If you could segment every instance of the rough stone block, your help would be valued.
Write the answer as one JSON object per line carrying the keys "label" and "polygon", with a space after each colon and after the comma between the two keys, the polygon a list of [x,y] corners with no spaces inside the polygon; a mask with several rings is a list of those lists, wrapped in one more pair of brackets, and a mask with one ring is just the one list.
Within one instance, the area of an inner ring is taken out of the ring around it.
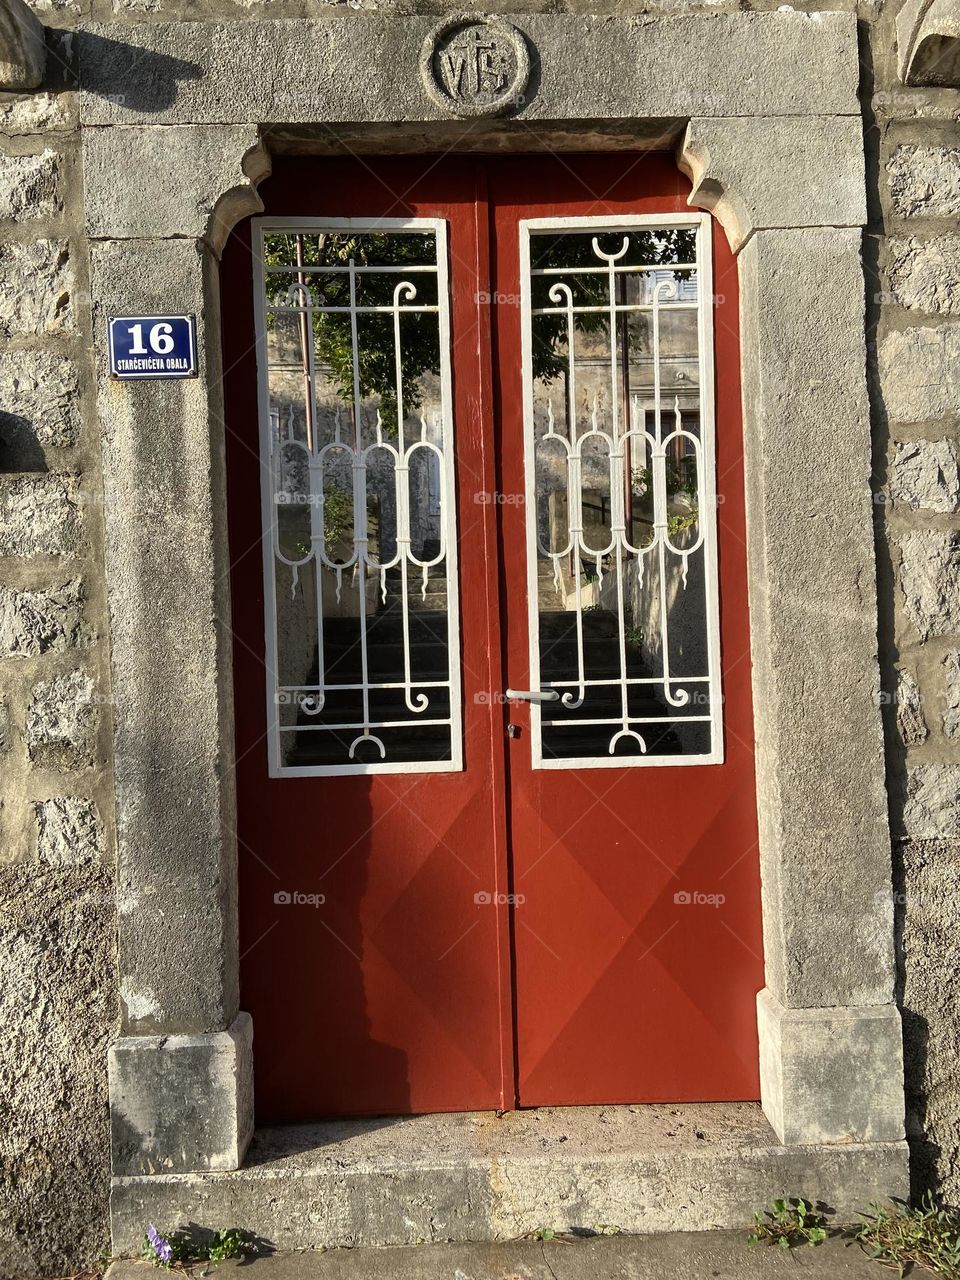
{"label": "rough stone block", "polygon": [[0,475],[0,555],[27,557],[45,555],[67,555],[76,551],[80,543],[82,527],[77,477],[69,473],[49,473],[38,475]]}
{"label": "rough stone block", "polygon": [[198,1035],[122,1038],[111,1046],[109,1057],[113,1166],[114,1176],[126,1175],[239,1169],[253,1132],[253,1025],[249,1014],[240,1013],[227,1031]]}
{"label": "rough stone block", "polygon": [[899,571],[899,581],[905,614],[921,640],[960,631],[960,530],[916,530],[905,534],[900,539],[901,561]]}
{"label": "rough stone block", "polygon": [[103,829],[98,808],[94,801],[79,797],[58,797],[34,804],[37,839],[37,855],[41,863],[59,866],[76,865],[97,860],[103,855]]}
{"label": "rough stone block", "polygon": [[[690,122],[677,155],[680,166],[691,178],[694,186],[687,203],[715,212],[725,229],[732,248],[737,252],[754,231],[762,228],[839,227],[862,226],[866,221],[862,127],[858,119],[809,116],[780,121],[773,132],[765,119],[695,119]],[[817,178],[827,168],[835,178],[826,184]],[[783,175],[789,169],[794,179],[784,184]]]}
{"label": "rough stone block", "polygon": [[960,1148],[960,1077],[958,1073],[958,1013],[956,988],[957,886],[960,881],[960,841],[953,839],[899,841],[898,853],[898,882],[902,889],[901,939],[903,984],[902,997],[906,1075],[907,1128],[911,1149],[911,1170],[915,1189],[937,1186],[948,1204],[960,1203],[960,1173],[955,1154]]}
{"label": "rough stone block", "polygon": [[34,590],[18,590],[0,585],[0,657],[35,657],[48,652],[60,652],[83,645],[89,639],[84,619],[84,594],[82,581],[76,577],[60,585]]}
{"label": "rough stone block", "polygon": [[899,1010],[893,1004],[875,1007],[788,1009],[765,989],[758,994],[761,1094],[765,1113],[778,1137],[788,1146],[827,1143],[893,1142],[904,1138],[904,1108],[902,1038]]}
{"label": "rough stone block", "polygon": [[942,664],[944,672],[944,693],[945,709],[943,719],[944,736],[953,739],[960,737],[960,652],[954,651],[944,656]]}
{"label": "rough stone block", "polygon": [[917,766],[907,771],[905,800],[902,821],[905,835],[914,839],[960,838],[960,764],[930,764]]}
{"label": "rough stone block", "polygon": [[46,352],[20,351],[0,354],[0,441],[8,470],[44,469],[42,449],[71,447],[76,444],[80,426],[79,379],[77,365],[70,359]]}
{"label": "rough stone block", "polygon": [[923,510],[941,513],[956,512],[960,507],[960,465],[957,442],[949,439],[896,442],[891,489],[895,501],[906,504],[915,510]]}
{"label": "rough stone block", "polygon": [[912,238],[904,240],[892,240],[890,244],[891,258],[889,269],[890,286],[895,301],[910,310],[939,315],[960,315],[960,235],[945,235],[926,240]]}
{"label": "rough stone block", "polygon": [[928,729],[923,712],[920,690],[912,673],[904,669],[900,669],[897,674],[896,715],[898,731],[903,742],[907,745],[915,745],[924,741],[928,735]]}
{"label": "rough stone block", "polygon": [[957,218],[960,214],[960,148],[936,147],[908,144],[896,147],[886,165],[891,199],[895,213],[902,217]]}
{"label": "rough stone block", "polygon": [[0,1095],[16,1102],[6,1107],[0,1142],[0,1273],[5,1277],[63,1276],[87,1270],[106,1239],[109,1189],[109,1130],[107,1108],[107,1046],[116,1024],[115,940],[116,924],[112,868],[102,864],[52,867],[33,861],[0,867],[0,947],[4,957],[0,996]]}
{"label": "rough stone block", "polygon": [[12,741],[12,728],[9,705],[5,697],[0,700],[0,754],[9,751]]}
{"label": "rough stone block", "polygon": [[0,245],[0,337],[24,334],[41,336],[50,333],[57,333],[74,327],[70,297],[73,284],[73,275],[67,243],[50,240],[41,240],[34,242],[8,242]]}
{"label": "rough stone block", "polygon": [[17,221],[32,218],[53,218],[63,210],[59,154],[49,148],[37,155],[12,155],[0,154],[0,220]]}
{"label": "rough stone block", "polygon": [[94,681],[88,673],[78,670],[34,685],[27,714],[25,735],[31,760],[40,766],[64,770],[82,768],[93,764],[100,716],[94,693]]}
{"label": "rough stone block", "polygon": [[938,326],[929,328],[914,328],[888,334],[881,344],[879,352],[879,371],[884,402],[889,419],[894,423],[914,423],[940,418],[960,412],[960,327]]}
{"label": "rough stone block", "polygon": [[75,127],[76,115],[76,95],[68,93],[35,92],[24,95],[0,94],[0,133],[10,136],[16,136],[67,131]]}

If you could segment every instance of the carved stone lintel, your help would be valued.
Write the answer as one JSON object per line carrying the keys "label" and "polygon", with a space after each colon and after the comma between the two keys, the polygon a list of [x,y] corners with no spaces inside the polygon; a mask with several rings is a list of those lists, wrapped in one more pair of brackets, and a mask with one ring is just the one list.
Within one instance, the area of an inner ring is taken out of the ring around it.
{"label": "carved stone lintel", "polygon": [[960,87],[960,0],[907,0],[896,19],[899,72],[902,80],[906,85]]}
{"label": "carved stone lintel", "polygon": [[43,80],[46,57],[44,29],[38,18],[23,0],[0,0],[0,91],[23,91],[39,87]]}

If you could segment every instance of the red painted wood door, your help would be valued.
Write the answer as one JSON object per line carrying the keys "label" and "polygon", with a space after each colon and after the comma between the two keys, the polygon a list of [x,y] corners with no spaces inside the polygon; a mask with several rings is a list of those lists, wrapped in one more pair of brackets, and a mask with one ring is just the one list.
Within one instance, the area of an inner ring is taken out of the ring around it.
{"label": "red painted wood door", "polygon": [[[238,227],[224,256],[222,279],[237,741],[242,1003],[254,1016],[259,1121],[596,1102],[753,1098],[758,1092],[753,1000],[762,980],[745,573],[735,267],[721,236],[702,230],[713,251],[716,400],[717,500],[708,510],[699,414],[680,408],[698,401],[703,372],[675,332],[661,344],[673,383],[655,388],[663,420],[599,488],[595,444],[619,396],[622,438],[650,400],[650,299],[690,310],[690,280],[707,272],[671,271],[690,221],[682,180],[665,157],[613,157],[280,161],[264,190],[266,223]],[[649,690],[656,657],[635,612],[611,611],[614,556],[592,553],[624,516],[652,564],[658,527],[670,524],[676,546],[690,548],[717,513],[712,564],[688,554],[707,632],[714,609],[712,710],[689,725],[646,728],[645,753],[625,735],[626,764],[609,760],[610,697],[621,692],[628,731],[671,709],[704,675],[686,669]],[[582,492],[576,499],[550,463],[544,494],[536,462],[547,414],[589,440],[576,447]],[[627,353],[614,342],[619,390],[570,399],[570,378],[594,385],[603,366],[602,283],[617,289]],[[453,464],[440,506],[457,517],[450,541],[411,529],[411,507],[437,503],[422,461],[433,443]],[[294,654],[288,600],[312,593],[325,622],[320,666]],[[402,348],[401,324],[434,324],[447,302],[450,310],[426,342],[449,343],[448,382],[441,357],[377,362]],[[269,549],[279,508],[261,497],[286,468],[284,501],[323,510],[300,520],[283,509],[288,534]],[[537,549],[540,525],[554,536],[580,523],[595,541],[562,559]],[[631,222],[631,248],[609,273],[620,223],[648,215],[685,218],[667,236]],[[585,266],[584,320],[543,294]],[[570,692],[570,660],[580,709],[505,699],[505,689]],[[403,472],[395,511],[370,477],[384,473],[385,441]],[[284,363],[277,351],[311,332],[316,365]],[[350,497],[349,466],[368,488],[352,490],[351,538],[330,523]],[[408,729],[422,702],[448,715],[438,729]],[[296,271],[287,260],[298,230],[320,223],[329,239],[299,243]],[[363,709],[338,712],[336,698],[366,682]],[[563,372],[565,322],[584,348]],[[401,401],[419,377],[419,405],[399,404],[387,387],[393,368]],[[631,647],[618,657],[609,619],[615,613]],[[321,386],[343,398],[344,410],[319,411]],[[341,736],[313,732],[328,715],[350,727]],[[408,248],[419,237],[435,246],[423,263]],[[327,480],[344,454],[343,488]],[[543,324],[548,356],[532,353]],[[268,301],[255,307],[251,275]]]}

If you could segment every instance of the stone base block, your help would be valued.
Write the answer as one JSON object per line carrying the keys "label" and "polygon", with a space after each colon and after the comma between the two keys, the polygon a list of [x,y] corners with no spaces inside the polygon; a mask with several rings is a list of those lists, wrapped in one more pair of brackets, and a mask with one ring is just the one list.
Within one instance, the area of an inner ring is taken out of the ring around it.
{"label": "stone base block", "polygon": [[896,1006],[787,1009],[766,989],[758,994],[761,1090],[763,1110],[781,1142],[789,1146],[810,1144],[895,1142],[904,1138],[904,1083],[901,1021]]}
{"label": "stone base block", "polygon": [[253,1025],[249,1014],[241,1012],[228,1030],[218,1033],[156,1037],[122,1037],[109,1050],[109,1080],[112,1135],[113,1175],[155,1175],[161,1173],[235,1170],[240,1167],[253,1133]]}
{"label": "stone base block", "polygon": [[115,1253],[138,1249],[146,1222],[216,1230],[239,1224],[284,1249],[512,1240],[542,1228],[587,1233],[606,1223],[632,1234],[750,1227],[755,1209],[782,1195],[800,1195],[831,1204],[841,1222],[852,1222],[869,1202],[907,1195],[906,1142],[789,1148],[780,1145],[756,1103],[549,1108],[508,1113],[447,1114],[346,1121],[258,1130],[243,1169],[226,1173],[182,1173],[112,1179],[111,1218]]}

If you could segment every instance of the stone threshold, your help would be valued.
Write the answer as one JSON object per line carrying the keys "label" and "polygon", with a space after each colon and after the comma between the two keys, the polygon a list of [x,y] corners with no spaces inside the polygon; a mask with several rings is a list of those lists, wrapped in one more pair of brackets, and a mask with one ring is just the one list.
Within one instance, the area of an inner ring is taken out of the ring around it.
{"label": "stone threshold", "polygon": [[448,1242],[465,1243],[518,1239],[541,1228],[585,1234],[606,1226],[631,1234],[748,1227],[755,1211],[784,1193],[822,1201],[847,1222],[872,1200],[907,1196],[907,1150],[905,1142],[783,1147],[755,1103],[548,1108],[507,1113],[464,1113],[340,1121],[257,1130],[243,1167],[235,1172],[122,1176],[112,1180],[111,1215],[114,1253],[138,1252],[148,1222],[165,1232],[192,1225],[214,1229],[238,1225],[284,1250]]}

